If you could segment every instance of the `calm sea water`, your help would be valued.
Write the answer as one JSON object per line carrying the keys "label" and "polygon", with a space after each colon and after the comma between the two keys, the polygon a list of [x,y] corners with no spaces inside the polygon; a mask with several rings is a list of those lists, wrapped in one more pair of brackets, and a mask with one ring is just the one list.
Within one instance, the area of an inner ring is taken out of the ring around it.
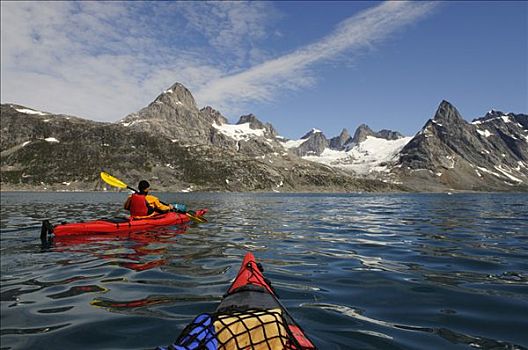
{"label": "calm sea water", "polygon": [[528,349],[528,194],[356,194],[338,195],[316,194],[192,194],[158,193],[161,200],[186,203],[191,208],[209,207],[209,223],[149,231],[142,234],[84,240],[57,240],[49,247],[42,246],[39,237],[41,219],[49,218],[55,223],[119,215],[126,193],[1,193],[1,349],[150,349],[171,343],[183,328],[197,313],[213,311],[235,276],[245,251],[252,251],[265,268],[265,274],[273,283],[283,303],[320,349]]}

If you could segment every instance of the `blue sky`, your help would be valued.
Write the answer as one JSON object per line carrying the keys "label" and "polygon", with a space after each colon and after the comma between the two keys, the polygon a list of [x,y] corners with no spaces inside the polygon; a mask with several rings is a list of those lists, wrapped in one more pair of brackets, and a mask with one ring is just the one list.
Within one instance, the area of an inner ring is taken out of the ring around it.
{"label": "blue sky", "polygon": [[12,2],[1,1],[1,99],[2,103],[15,103],[50,112],[70,114],[101,121],[116,121],[150,103],[156,96],[175,82],[181,82],[191,90],[200,107],[209,105],[221,112],[234,124],[242,114],[254,113],[263,121],[272,123],[284,137],[298,138],[312,127],[320,129],[330,138],[346,127],[351,133],[364,122],[375,130],[390,129],[409,135],[416,133],[433,114],[442,99],[453,102],[467,121],[482,115],[492,108],[507,112],[528,113],[528,2],[352,2],[348,1],[318,2]]}

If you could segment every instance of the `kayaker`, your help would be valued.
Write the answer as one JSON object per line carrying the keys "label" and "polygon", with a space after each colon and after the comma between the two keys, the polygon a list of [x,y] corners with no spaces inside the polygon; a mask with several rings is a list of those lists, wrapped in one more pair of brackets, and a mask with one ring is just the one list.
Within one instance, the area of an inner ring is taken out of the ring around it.
{"label": "kayaker", "polygon": [[158,198],[148,193],[150,189],[150,185],[148,181],[144,180],[141,180],[138,185],[139,192],[133,194],[128,197],[124,205],[125,209],[130,211],[130,215],[135,218],[139,218],[146,217],[154,215],[161,213],[165,213],[170,211],[174,208],[172,204],[166,205],[160,202]]}

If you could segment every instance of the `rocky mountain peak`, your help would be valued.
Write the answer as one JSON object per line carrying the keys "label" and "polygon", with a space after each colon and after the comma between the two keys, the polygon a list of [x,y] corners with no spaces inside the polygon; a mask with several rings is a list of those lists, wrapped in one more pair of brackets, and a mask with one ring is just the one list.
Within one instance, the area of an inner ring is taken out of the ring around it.
{"label": "rocky mountain peak", "polygon": [[501,111],[498,111],[493,109],[486,113],[486,115],[482,118],[481,118],[482,120],[489,119],[502,116],[506,114]]}
{"label": "rocky mountain peak", "polygon": [[220,112],[209,106],[203,107],[200,111],[201,114],[204,115],[209,118],[213,119],[213,121],[220,125],[229,123],[228,122],[228,121]]}
{"label": "rocky mountain peak", "polygon": [[311,137],[311,136],[317,134],[321,134],[322,136],[322,131],[318,129],[314,128],[311,129],[311,130],[307,132],[304,136],[301,137],[301,139],[307,139]]}
{"label": "rocky mountain peak", "polygon": [[506,115],[499,111],[490,111],[485,117],[475,120],[471,123],[466,122],[455,108],[446,101],[442,101],[434,118],[429,120],[424,127],[400,152],[400,160],[397,172],[402,171],[410,182],[415,181],[437,185],[441,184],[450,188],[459,188],[468,189],[505,188],[509,190],[525,187],[528,182],[527,164],[528,156],[526,144],[528,137],[528,132],[524,129],[521,115],[510,114]]}
{"label": "rocky mountain peak", "polygon": [[196,103],[191,93],[186,87],[179,83],[175,83],[161,94],[151,103],[137,112],[131,113],[120,121],[118,123],[126,127],[133,129],[156,134],[181,142],[208,142],[213,122],[210,117],[196,108]]}
{"label": "rocky mountain peak", "polygon": [[246,115],[242,115],[237,123],[237,125],[248,123],[250,123],[250,127],[254,129],[260,129],[264,128],[264,124],[253,114],[250,114]]}
{"label": "rocky mountain peak", "polygon": [[396,140],[405,137],[404,135],[396,131],[394,131],[386,129],[383,129],[376,133],[378,137],[389,140]]}
{"label": "rocky mountain peak", "polygon": [[486,121],[493,119],[498,118],[505,116],[512,116],[513,118],[514,114],[512,113],[505,113],[501,111],[491,109],[493,110],[488,111],[485,116],[480,118],[475,119],[475,120]]}
{"label": "rocky mountain peak", "polygon": [[459,112],[452,104],[445,100],[443,100],[440,104],[432,120],[437,123],[454,124],[460,124],[460,123],[464,124],[465,122]]}
{"label": "rocky mountain peak", "polygon": [[277,132],[273,125],[269,123],[263,123],[253,114],[247,114],[249,115],[244,115],[240,117],[239,122],[238,120],[237,125],[248,123],[251,129],[265,129],[267,133],[274,137],[277,136]]}
{"label": "rocky mountain peak", "polygon": [[154,102],[154,103],[159,102],[165,103],[174,106],[182,105],[188,108],[197,109],[196,103],[194,98],[189,90],[185,86],[180,83],[175,83],[168,89],[158,96]]}
{"label": "rocky mountain peak", "polygon": [[321,154],[329,144],[329,142],[326,138],[322,131],[314,128],[313,128],[300,139],[305,140],[300,146],[296,148],[295,153],[299,156],[315,155],[317,156]]}
{"label": "rocky mountain peak", "polygon": [[357,144],[362,142],[366,140],[368,136],[371,136],[388,140],[395,140],[405,137],[401,133],[387,129],[383,129],[375,133],[367,124],[361,124],[356,130],[353,138],[349,139],[345,144]]}
{"label": "rocky mountain peak", "polygon": [[366,136],[373,136],[375,133],[371,130],[369,126],[365,124],[361,124],[356,130],[353,137],[351,141],[353,143],[359,143],[363,141],[368,137]]}
{"label": "rocky mountain peak", "polygon": [[483,117],[474,119],[471,124],[477,124],[489,122],[494,121],[501,121],[507,123],[512,121],[520,124],[523,128],[528,129],[528,115],[524,114],[506,113],[496,110],[491,110]]}
{"label": "rocky mountain peak", "polygon": [[337,150],[341,150],[347,142],[349,142],[351,138],[349,133],[347,129],[345,127],[341,132],[339,136],[334,137],[330,139],[329,143],[329,147],[332,149]]}
{"label": "rocky mountain peak", "polygon": [[350,135],[347,129],[345,128],[344,127],[339,136],[340,139],[345,141],[348,140],[349,137],[350,139]]}

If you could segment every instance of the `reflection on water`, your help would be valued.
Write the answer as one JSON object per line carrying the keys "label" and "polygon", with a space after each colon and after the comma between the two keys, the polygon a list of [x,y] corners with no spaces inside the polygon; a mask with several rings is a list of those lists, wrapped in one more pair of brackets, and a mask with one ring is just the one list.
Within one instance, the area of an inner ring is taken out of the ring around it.
{"label": "reflection on water", "polygon": [[[167,252],[166,245],[171,243],[175,236],[186,232],[188,225],[181,225],[169,228],[165,227],[157,228],[147,231],[142,231],[126,233],[82,235],[75,236],[53,237],[47,242],[43,243],[43,249],[56,252],[75,253],[83,253],[90,254],[108,264],[115,265],[137,271],[141,271],[150,269],[161,266],[166,264],[165,256]],[[77,262],[64,261],[60,263],[67,264],[75,263]]]}
{"label": "reflection on water", "polygon": [[191,208],[210,207],[207,224],[169,227],[129,234],[58,238],[46,245],[40,245],[39,234],[41,220],[49,219],[54,223],[123,215],[119,209],[127,194],[115,193],[2,193],[0,224],[1,274],[2,349],[53,348],[87,348],[144,349],[171,342],[177,334],[196,314],[214,310],[236,273],[244,253],[249,250],[254,252],[287,308],[321,349],[447,349],[451,348],[528,349],[528,196],[521,194],[393,194],[389,195],[259,194],[159,194],[166,201],[184,202]]}

